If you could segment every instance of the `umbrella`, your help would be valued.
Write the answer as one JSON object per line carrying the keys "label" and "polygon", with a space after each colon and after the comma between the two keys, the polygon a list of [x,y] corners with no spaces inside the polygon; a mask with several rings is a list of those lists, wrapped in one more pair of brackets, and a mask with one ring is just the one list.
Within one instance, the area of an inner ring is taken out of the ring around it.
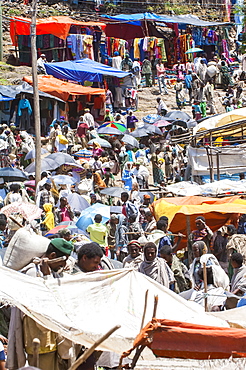
{"label": "umbrella", "polygon": [[162,117],[160,115],[154,114],[150,114],[148,115],[144,117],[143,116],[143,121],[147,123],[153,123],[161,119]]}
{"label": "umbrella", "polygon": [[181,120],[186,122],[190,120],[191,118],[186,112],[178,111],[174,111],[176,110],[172,111],[171,110],[168,114],[167,112],[166,116],[163,118],[168,121],[173,120],[173,121],[177,120]]}
{"label": "umbrella", "polygon": [[122,212],[122,206],[110,206],[110,213],[119,214],[123,213]]}
{"label": "umbrella", "polygon": [[72,193],[67,196],[67,198],[68,202],[72,210],[75,211],[82,212],[82,211],[90,206],[86,199],[82,197],[82,196],[77,193]]}
{"label": "umbrella", "polygon": [[143,127],[139,127],[141,128],[138,128],[131,133],[132,136],[138,138],[142,137],[149,136],[149,132]]}
{"label": "umbrella", "polygon": [[148,133],[153,134],[163,135],[162,131],[157,127],[153,125],[147,124],[145,123],[143,127],[143,128],[147,130]]}
{"label": "umbrella", "polygon": [[89,141],[88,144],[89,145],[93,145],[93,143],[97,143],[100,144],[101,147],[110,148],[112,147],[110,143],[106,140],[99,137],[97,138],[95,138]]}
{"label": "umbrella", "polygon": [[160,121],[156,121],[153,125],[159,128],[165,127],[169,125],[171,125],[171,123],[169,121],[165,120],[158,120]]}
{"label": "umbrella", "polygon": [[83,149],[73,154],[75,156],[82,158],[88,159],[92,157],[93,156],[92,151],[85,149]]}
{"label": "umbrella", "polygon": [[143,191],[145,192],[140,191],[142,192],[139,192],[140,198],[142,202],[144,199],[144,195],[148,195],[150,196],[150,200],[152,204],[153,202],[155,197],[153,193],[148,191]]}
{"label": "umbrella", "polygon": [[124,132],[128,129],[126,127],[123,123],[117,122],[107,122],[103,124],[99,127],[99,129],[107,127],[108,128],[115,128],[122,132]]}
{"label": "umbrella", "polygon": [[[53,159],[46,157],[41,160],[41,172],[53,170],[59,167],[56,162]],[[35,162],[33,162],[25,168],[25,172],[29,173],[35,173]]]}
{"label": "umbrella", "polygon": [[124,188],[118,187],[108,187],[110,188],[105,188],[100,191],[101,193],[102,194],[120,198],[122,193],[128,191]]}
{"label": "umbrella", "polygon": [[7,182],[20,181],[24,181],[28,179],[24,172],[16,168],[10,167],[0,168],[0,177],[5,179],[3,180]]}
{"label": "umbrella", "polygon": [[66,153],[58,152],[50,154],[45,158],[50,159],[51,159],[55,161],[57,165],[57,167],[59,167],[65,163],[76,163],[73,157]]}
{"label": "umbrella", "polygon": [[78,228],[74,222],[70,221],[65,221],[63,222],[58,224],[56,227],[49,231],[45,234],[46,237],[51,236],[55,234],[59,233],[59,231],[65,228],[69,230],[71,233],[72,234],[82,234],[86,236],[89,236],[84,231]]}
{"label": "umbrella", "polygon": [[28,180],[30,181],[26,181],[25,180],[24,185],[30,187],[28,186],[32,187],[36,187],[36,181],[34,180]]}
{"label": "umbrella", "polygon": [[[26,154],[25,159],[26,160],[31,159],[36,157],[35,150],[35,148],[31,150]],[[47,153],[49,152],[45,149],[43,148],[42,148],[41,149],[41,155]]]}
{"label": "umbrella", "polygon": [[42,210],[35,205],[31,203],[14,202],[2,208],[1,211],[3,213],[8,217],[12,215],[17,213],[22,215],[23,217],[24,218],[30,221],[40,218],[41,214],[42,214]]}
{"label": "umbrella", "polygon": [[135,148],[139,148],[139,142],[133,137],[131,135],[125,134],[121,140],[123,142],[126,144],[128,144]]}
{"label": "umbrella", "polygon": [[123,135],[123,131],[122,133],[119,129],[112,127],[99,127],[98,130],[98,134],[103,135]]}
{"label": "umbrella", "polygon": [[70,176],[64,175],[55,175],[57,176],[53,176],[52,179],[53,179],[55,183],[60,184],[67,184],[71,185],[75,183],[76,182],[74,178]]}
{"label": "umbrella", "polygon": [[205,50],[198,48],[192,48],[188,49],[185,53],[186,54],[193,53],[197,53],[202,52]]}
{"label": "umbrella", "polygon": [[187,127],[187,123],[185,121],[179,120],[175,120],[177,121],[173,121],[172,124],[173,125],[177,126],[181,126],[181,127],[186,129]]}
{"label": "umbrella", "polygon": [[110,218],[110,207],[100,203],[96,203],[82,211],[80,217],[77,222],[76,226],[84,231],[86,231],[86,230],[89,225],[94,223],[94,218],[96,214],[100,214],[102,217],[102,224],[106,223]]}

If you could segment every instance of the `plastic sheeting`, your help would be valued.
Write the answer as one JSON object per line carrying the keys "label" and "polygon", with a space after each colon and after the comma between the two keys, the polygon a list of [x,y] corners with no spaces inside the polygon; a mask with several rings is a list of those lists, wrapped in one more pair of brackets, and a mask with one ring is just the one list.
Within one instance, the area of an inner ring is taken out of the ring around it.
{"label": "plastic sheeting", "polygon": [[[74,20],[66,16],[56,16],[42,19],[37,19],[36,26],[36,34],[39,35],[47,34],[51,34],[55,36],[64,40],[66,39],[69,33],[71,25],[84,26],[99,26],[103,29],[106,27],[105,23],[99,22],[82,22]],[[14,46],[18,46],[17,43],[17,35],[30,35],[31,29],[31,19],[27,18],[19,17],[13,17],[10,21],[10,34],[12,42]]]}
{"label": "plastic sheeting", "polygon": [[[216,153],[219,152],[219,164],[220,174],[228,173],[229,174],[233,174],[246,171],[246,143],[241,145],[220,147],[212,151],[212,157],[214,174],[216,174],[217,168],[217,157]],[[207,152],[205,148],[194,148],[190,146],[188,148],[188,161],[192,168],[192,175],[209,175],[209,164],[208,159]]]}
{"label": "plastic sheeting", "polygon": [[201,131],[210,130],[235,122],[246,119],[246,108],[239,108],[241,109],[236,109],[229,112],[224,113],[217,115],[215,115],[209,118],[204,120],[196,126],[193,130],[193,135]]}
{"label": "plastic sheeting", "polygon": [[[41,91],[48,93],[52,95],[60,98],[66,101],[68,100],[70,95],[96,95],[105,96],[105,90],[97,88],[85,87],[77,84],[65,82],[55,78],[52,76],[38,76],[38,86]],[[27,76],[22,79],[30,84],[32,84],[32,77]]]}
{"label": "plastic sheeting", "polygon": [[60,279],[52,279],[32,278],[9,269],[0,266],[0,279],[5,283],[0,286],[0,299],[19,308],[26,314],[45,327],[58,333],[71,340],[89,347],[96,340],[117,324],[122,326],[101,345],[99,349],[116,352],[120,354],[131,346],[136,336],[139,332],[143,313],[146,289],[149,289],[145,324],[152,318],[154,301],[154,295],[158,295],[157,317],[192,323],[224,327],[230,327],[226,322],[206,314],[201,306],[189,302],[144,275],[129,269],[102,271],[84,274],[68,275]]}
{"label": "plastic sheeting", "polygon": [[111,76],[121,78],[127,77],[130,73],[121,71],[115,68],[99,63],[87,58],[73,61],[68,61],[52,63],[46,63],[45,67],[48,74],[60,79],[66,79],[71,81],[80,82],[88,81],[95,82],[102,82],[103,76]]}

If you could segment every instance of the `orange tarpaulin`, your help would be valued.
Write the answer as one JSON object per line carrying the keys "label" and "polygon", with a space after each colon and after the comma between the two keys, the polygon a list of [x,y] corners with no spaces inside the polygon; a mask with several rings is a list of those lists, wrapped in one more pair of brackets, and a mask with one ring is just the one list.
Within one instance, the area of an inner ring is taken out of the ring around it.
{"label": "orange tarpaulin", "polygon": [[[38,76],[38,88],[42,91],[48,93],[61,99],[67,101],[70,95],[99,95],[105,98],[105,89],[86,87],[77,84],[65,82],[55,78],[49,75],[50,76]],[[32,85],[32,77],[27,76],[22,79]]]}
{"label": "orange tarpaulin", "polygon": [[[220,198],[221,199],[196,196],[189,196],[187,197],[174,197],[160,199],[153,203],[153,207],[154,215],[157,220],[164,215],[168,217],[169,221],[169,229],[174,233],[180,232],[187,236],[187,219],[189,222],[191,231],[195,229],[195,220],[197,216],[204,216],[207,224],[214,232],[227,223],[235,223],[239,214],[243,214],[246,213],[246,201],[241,199],[237,196]],[[185,247],[186,245],[187,239],[183,239],[179,247]]]}
{"label": "orange tarpaulin", "polygon": [[131,351],[139,346],[148,346],[156,356],[163,357],[197,359],[217,359],[228,358],[233,355],[233,357],[246,357],[246,333],[245,329],[228,328],[208,326],[199,325],[163,319],[152,319],[141,331],[134,341],[134,347],[129,351],[124,353],[122,357],[130,356]]}
{"label": "orange tarpaulin", "polygon": [[[103,30],[106,26],[106,24],[101,22],[82,22],[74,20],[66,16],[56,16],[42,19],[37,19],[36,26],[36,34],[39,35],[47,34],[51,34],[60,38],[64,40],[66,39],[69,33],[71,25],[84,26],[100,26]],[[13,17],[10,21],[10,34],[12,42],[14,46],[18,46],[17,41],[17,35],[30,35],[30,31],[31,19],[27,18],[19,17]]]}

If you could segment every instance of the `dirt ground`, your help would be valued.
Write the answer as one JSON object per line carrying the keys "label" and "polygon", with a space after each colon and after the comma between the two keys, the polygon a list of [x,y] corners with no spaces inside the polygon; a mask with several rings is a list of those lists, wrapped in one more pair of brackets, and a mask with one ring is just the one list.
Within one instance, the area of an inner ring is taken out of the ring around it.
{"label": "dirt ground", "polygon": [[[177,108],[174,88],[168,88],[169,94],[170,95],[166,95],[160,96],[158,86],[157,84],[153,87],[149,88],[143,87],[142,90],[138,92],[139,98],[138,110],[135,113],[136,117],[140,120],[148,114],[153,114],[157,113],[156,107],[157,103],[156,98],[161,97],[164,102],[165,102],[168,108],[168,111],[173,110],[177,110]],[[215,89],[215,103],[216,113],[224,113],[225,110],[220,101],[220,97],[226,94],[220,89]],[[192,117],[191,107],[188,103],[182,110],[189,114]],[[189,100],[188,94],[185,99]]]}

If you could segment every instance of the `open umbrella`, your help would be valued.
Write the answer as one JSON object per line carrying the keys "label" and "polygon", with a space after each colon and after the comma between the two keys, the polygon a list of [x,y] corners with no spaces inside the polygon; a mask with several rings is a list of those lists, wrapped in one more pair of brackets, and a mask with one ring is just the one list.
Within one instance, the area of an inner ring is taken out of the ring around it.
{"label": "open umbrella", "polygon": [[150,197],[150,202],[153,203],[155,197],[153,193],[148,191],[143,191],[145,192],[140,191],[139,193],[141,201],[145,200],[144,199],[144,195],[149,195]]}
{"label": "open umbrella", "polygon": [[93,143],[97,143],[102,147],[106,148],[110,148],[112,147],[110,143],[106,140],[99,137],[97,138],[91,139],[88,143],[88,145],[93,145]]}
{"label": "open umbrella", "polygon": [[90,205],[85,198],[83,198],[80,194],[76,193],[72,193],[67,196],[67,198],[68,202],[72,210],[75,211],[81,212],[85,209],[89,207]]}
{"label": "open umbrella", "polygon": [[3,213],[8,217],[12,215],[13,214],[20,214],[27,220],[32,221],[32,220],[40,218],[42,211],[40,208],[35,205],[31,203],[14,202],[6,206],[1,209],[1,213]]}
{"label": "open umbrella", "polygon": [[4,179],[5,182],[22,181],[24,181],[28,179],[24,172],[16,168],[10,167],[5,167],[0,169],[0,177]]}
{"label": "open umbrella", "polygon": [[123,123],[117,122],[107,122],[103,124],[99,127],[101,128],[99,129],[107,127],[108,128],[115,128],[122,132],[124,132],[128,129],[126,127]]}
{"label": "open umbrella", "polygon": [[138,128],[131,133],[132,136],[138,138],[148,136],[151,134],[143,127],[139,127],[141,128]]}
{"label": "open umbrella", "polygon": [[144,117],[143,116],[143,121],[147,123],[150,123],[151,124],[161,119],[162,117],[160,115],[154,114],[150,114],[148,115]]}
{"label": "open umbrella", "polygon": [[86,230],[89,225],[94,223],[94,218],[96,214],[100,214],[102,217],[102,224],[106,223],[110,218],[110,207],[100,203],[96,203],[82,211],[80,216],[76,224],[76,226],[84,231],[86,231]]}
{"label": "open umbrella", "polygon": [[192,48],[188,49],[185,53],[185,54],[196,53],[202,52],[205,50],[198,48]]}
{"label": "open umbrella", "polygon": [[50,159],[51,159],[55,161],[57,165],[57,167],[59,167],[65,163],[76,163],[73,157],[66,153],[58,152],[50,154],[45,158]]}
{"label": "open umbrella", "polygon": [[88,159],[92,157],[93,156],[92,151],[85,149],[83,149],[79,151],[73,154],[73,155],[81,158]]}
{"label": "open umbrella", "polygon": [[179,120],[187,122],[192,118],[185,112],[179,111],[174,111],[176,110],[168,112],[164,118],[165,120],[170,121],[172,120],[173,121]]}
{"label": "open umbrella", "polygon": [[122,193],[125,192],[127,192],[127,190],[123,188],[119,187],[108,187],[110,188],[105,188],[100,191],[101,193],[102,194],[120,198]]}
{"label": "open umbrella", "polygon": [[185,121],[179,120],[175,120],[177,121],[173,121],[172,124],[173,125],[177,126],[181,126],[181,127],[186,129],[187,127],[187,123]]}
{"label": "open umbrella", "polygon": [[153,125],[159,128],[165,127],[172,124],[170,123],[172,122],[170,122],[166,120],[158,120],[160,121],[156,121]]}
{"label": "open umbrella", "polygon": [[55,234],[60,233],[58,232],[65,228],[69,230],[71,233],[72,234],[82,234],[86,236],[89,236],[83,230],[79,229],[73,221],[64,221],[66,222],[59,223],[56,227],[49,231],[45,234],[46,237],[51,236]]}
{"label": "open umbrella", "polygon": [[153,125],[147,124],[145,123],[143,127],[143,128],[147,130],[148,133],[152,134],[163,135],[162,131],[157,127]]}
{"label": "open umbrella", "polygon": [[[56,162],[53,159],[46,157],[41,160],[41,172],[53,170],[59,167]],[[25,168],[25,172],[29,173],[35,173],[35,161],[33,162]]]}
{"label": "open umbrella", "polygon": [[99,135],[123,135],[124,133],[118,129],[113,127],[99,127],[97,131]]}
{"label": "open umbrella", "polygon": [[135,148],[139,148],[139,143],[134,137],[129,134],[125,134],[121,140],[123,142],[126,144],[128,144]]}
{"label": "open umbrella", "polygon": [[[26,154],[25,159],[26,160],[31,159],[36,157],[35,150],[35,148],[31,150]],[[42,148],[41,149],[41,155],[47,153],[49,152],[45,149],[43,148]]]}
{"label": "open umbrella", "polygon": [[56,184],[66,184],[71,185],[75,183],[75,179],[73,177],[65,175],[55,175],[57,176],[53,176],[52,178]]}

